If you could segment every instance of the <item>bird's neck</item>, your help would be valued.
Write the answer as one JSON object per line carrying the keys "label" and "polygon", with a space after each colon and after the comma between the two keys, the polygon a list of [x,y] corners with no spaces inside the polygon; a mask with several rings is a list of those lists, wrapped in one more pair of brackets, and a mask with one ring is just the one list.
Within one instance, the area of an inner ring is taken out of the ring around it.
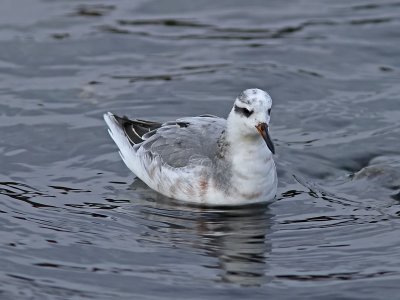
{"label": "bird's neck", "polygon": [[215,182],[224,187],[225,195],[242,202],[244,201],[249,203],[271,198],[275,195],[277,186],[277,179],[275,165],[270,151],[262,138],[259,134],[249,135],[244,135],[242,130],[235,130],[235,126],[229,126],[229,123],[226,129],[218,140],[216,162],[219,166],[216,168],[217,172],[214,177]]}
{"label": "bird's neck", "polygon": [[230,147],[229,151],[230,169],[230,194],[237,198],[243,199],[250,202],[256,201],[273,197],[275,195],[277,186],[277,177],[276,170],[272,155],[265,142],[260,136],[235,136],[228,133],[227,137]]}
{"label": "bird's neck", "polygon": [[263,165],[270,160],[272,160],[272,154],[260,134],[257,133],[253,135],[244,135],[237,131],[227,131],[225,137],[227,146],[229,144],[229,149],[231,161],[233,167],[249,169],[248,165],[243,165],[248,163],[255,164],[259,163]]}
{"label": "bird's neck", "polygon": [[[233,158],[241,158],[241,160],[252,160],[264,159],[264,157],[272,158],[272,154],[262,137],[258,132],[256,128],[248,128],[243,125],[241,127],[235,115],[231,112],[227,120],[227,126],[222,138],[229,147],[229,152],[230,151]],[[257,157],[258,153],[262,157]]]}

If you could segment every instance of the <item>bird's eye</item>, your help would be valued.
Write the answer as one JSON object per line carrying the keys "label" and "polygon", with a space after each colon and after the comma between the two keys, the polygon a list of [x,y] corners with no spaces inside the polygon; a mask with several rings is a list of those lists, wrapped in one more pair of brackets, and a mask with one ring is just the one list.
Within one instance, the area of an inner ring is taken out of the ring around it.
{"label": "bird's eye", "polygon": [[248,109],[243,107],[239,107],[235,105],[234,109],[235,111],[236,112],[246,117],[248,117],[252,115],[254,111],[252,110],[248,110]]}
{"label": "bird's eye", "polygon": [[269,108],[268,111],[268,115],[272,114],[271,113],[271,108]]}

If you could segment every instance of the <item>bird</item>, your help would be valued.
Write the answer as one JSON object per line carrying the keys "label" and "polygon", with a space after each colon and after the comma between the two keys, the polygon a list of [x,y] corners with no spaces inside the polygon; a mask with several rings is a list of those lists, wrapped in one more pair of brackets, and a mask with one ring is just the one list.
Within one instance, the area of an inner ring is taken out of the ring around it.
{"label": "bird", "polygon": [[138,119],[130,119],[125,116],[121,117],[109,112],[104,114],[104,119],[108,126],[108,132],[118,147],[120,156],[128,168],[150,188],[167,197],[190,203],[208,206],[230,206],[272,202],[276,196],[278,180],[273,156],[275,149],[269,130],[271,116],[272,100],[269,94],[261,89],[245,89],[235,100],[227,119],[211,115],[201,115],[193,117],[184,117],[163,123]]}

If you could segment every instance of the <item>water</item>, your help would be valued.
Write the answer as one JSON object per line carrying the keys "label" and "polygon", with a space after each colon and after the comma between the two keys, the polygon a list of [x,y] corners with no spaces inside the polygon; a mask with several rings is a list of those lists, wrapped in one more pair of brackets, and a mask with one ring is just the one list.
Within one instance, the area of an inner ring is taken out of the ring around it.
{"label": "water", "polygon": [[[392,0],[346,1],[295,0],[289,1],[132,1],[2,0],[0,9],[0,299],[7,299],[277,299],[398,299],[400,272],[400,167],[399,46],[400,3]],[[210,209],[188,206],[166,200],[138,182],[123,164],[102,120],[102,114],[107,111],[155,120],[166,120],[184,115],[214,114],[226,117],[235,97],[241,90],[253,87],[267,89],[273,97],[272,126],[280,184],[276,202],[271,205],[231,209]]]}

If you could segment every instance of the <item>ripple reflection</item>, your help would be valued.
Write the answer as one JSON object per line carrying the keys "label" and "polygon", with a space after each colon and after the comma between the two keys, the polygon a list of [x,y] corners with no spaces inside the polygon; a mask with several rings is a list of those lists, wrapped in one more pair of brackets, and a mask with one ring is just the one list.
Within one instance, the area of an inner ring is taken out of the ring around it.
{"label": "ripple reflection", "polygon": [[[189,250],[197,252],[208,257],[216,258],[216,264],[203,266],[217,271],[215,281],[228,282],[248,286],[260,285],[268,281],[265,275],[268,264],[268,258],[271,252],[271,243],[268,238],[273,217],[267,205],[254,205],[236,208],[214,208],[198,207],[174,202],[148,189],[140,187],[135,191],[142,195],[139,210],[139,216],[148,227],[148,230],[144,236],[144,240],[166,244],[170,247],[190,248]],[[140,186],[142,182],[135,182],[133,188]]]}

